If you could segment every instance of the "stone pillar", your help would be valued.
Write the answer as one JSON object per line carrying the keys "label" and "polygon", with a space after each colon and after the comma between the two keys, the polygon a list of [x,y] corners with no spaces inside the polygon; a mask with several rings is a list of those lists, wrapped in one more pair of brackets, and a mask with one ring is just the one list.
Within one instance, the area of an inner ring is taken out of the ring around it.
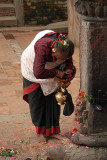
{"label": "stone pillar", "polygon": [[78,0],[69,0],[67,1],[68,9],[68,29],[69,39],[70,39],[74,42],[75,46],[79,47],[79,40],[80,26],[80,16],[76,13],[75,9],[75,5],[74,7],[76,1]]}
{"label": "stone pillar", "polygon": [[24,17],[23,4],[23,0],[14,0],[14,2],[16,13],[17,22],[18,26],[24,26]]}
{"label": "stone pillar", "polygon": [[72,137],[72,140],[77,144],[83,144],[89,146],[107,146],[107,117],[106,119],[107,113],[107,52],[107,3],[105,2],[93,2],[81,0],[77,0],[79,1],[76,4],[76,9],[79,14],[81,14],[80,38],[80,90],[82,90],[88,95],[93,95],[94,101],[87,101],[87,103],[83,102],[82,103],[82,104],[76,106],[76,116],[75,118],[77,126],[76,127],[79,132],[75,133]]}

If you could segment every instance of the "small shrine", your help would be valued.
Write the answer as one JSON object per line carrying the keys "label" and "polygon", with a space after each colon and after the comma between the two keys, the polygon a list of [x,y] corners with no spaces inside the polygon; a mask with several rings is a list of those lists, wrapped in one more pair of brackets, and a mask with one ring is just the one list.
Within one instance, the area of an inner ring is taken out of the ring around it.
{"label": "small shrine", "polygon": [[107,91],[107,38],[107,0],[79,0],[75,3],[75,7],[76,11],[80,16],[80,34],[79,38],[80,48],[80,92],[77,98],[77,103],[75,113],[75,125],[77,128],[78,132],[74,134],[72,138],[73,142],[77,144],[81,144],[91,146],[107,146]]}

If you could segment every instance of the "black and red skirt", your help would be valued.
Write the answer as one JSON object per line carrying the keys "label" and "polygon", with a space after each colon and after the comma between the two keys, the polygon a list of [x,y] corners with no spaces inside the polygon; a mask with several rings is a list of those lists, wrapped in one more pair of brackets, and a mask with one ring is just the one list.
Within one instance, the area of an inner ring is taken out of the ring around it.
{"label": "black and red skirt", "polygon": [[60,132],[59,122],[60,114],[60,107],[57,103],[55,97],[56,92],[54,92],[51,94],[47,96],[44,96],[43,92],[39,83],[37,83],[31,82],[24,78],[23,79],[23,99],[27,102],[29,103],[30,111],[30,113],[32,121],[36,128],[36,133],[39,134],[46,134],[44,135],[48,136],[52,134],[56,134]]}

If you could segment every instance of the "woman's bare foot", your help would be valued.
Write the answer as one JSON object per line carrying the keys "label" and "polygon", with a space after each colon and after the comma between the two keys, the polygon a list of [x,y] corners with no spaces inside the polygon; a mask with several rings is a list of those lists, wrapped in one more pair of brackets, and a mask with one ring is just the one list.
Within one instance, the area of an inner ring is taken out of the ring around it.
{"label": "woman's bare foot", "polygon": [[37,141],[40,143],[47,143],[47,139],[44,134],[37,134]]}

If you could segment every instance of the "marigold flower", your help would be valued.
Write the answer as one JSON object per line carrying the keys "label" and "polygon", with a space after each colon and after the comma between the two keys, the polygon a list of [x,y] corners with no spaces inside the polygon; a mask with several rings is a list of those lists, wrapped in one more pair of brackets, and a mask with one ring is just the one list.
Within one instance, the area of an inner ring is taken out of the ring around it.
{"label": "marigold flower", "polygon": [[64,41],[62,39],[61,44],[64,45]]}

